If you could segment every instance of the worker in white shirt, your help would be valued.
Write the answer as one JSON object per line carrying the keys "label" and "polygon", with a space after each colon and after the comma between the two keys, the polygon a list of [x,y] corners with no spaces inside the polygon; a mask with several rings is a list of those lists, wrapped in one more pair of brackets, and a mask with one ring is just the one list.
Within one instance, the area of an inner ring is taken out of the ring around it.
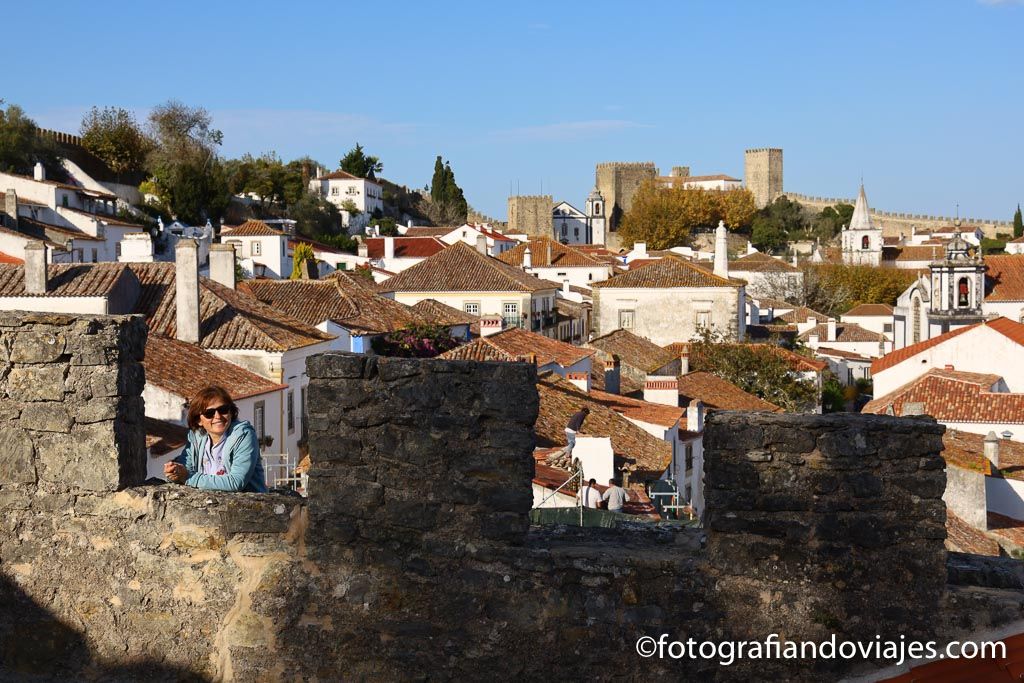
{"label": "worker in white shirt", "polygon": [[601,494],[596,488],[596,479],[591,478],[580,491],[580,499],[583,507],[592,508],[598,508],[601,500]]}

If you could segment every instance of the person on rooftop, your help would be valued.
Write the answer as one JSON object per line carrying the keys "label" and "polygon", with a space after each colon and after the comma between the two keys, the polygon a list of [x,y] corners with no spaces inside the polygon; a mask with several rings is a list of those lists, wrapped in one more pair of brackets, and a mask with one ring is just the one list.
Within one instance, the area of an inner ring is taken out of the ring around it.
{"label": "person on rooftop", "polygon": [[257,492],[267,491],[256,431],[249,422],[238,419],[238,409],[227,390],[216,385],[202,389],[189,404],[187,423],[190,430],[186,447],[174,461],[165,464],[164,469],[168,481],[207,490]]}
{"label": "person on rooftop", "polygon": [[566,426],[565,431],[567,446],[566,454],[570,459],[572,456],[572,452],[575,446],[576,438],[577,433],[581,430],[583,422],[590,413],[590,409],[584,406],[581,410],[575,413],[569,420]]}

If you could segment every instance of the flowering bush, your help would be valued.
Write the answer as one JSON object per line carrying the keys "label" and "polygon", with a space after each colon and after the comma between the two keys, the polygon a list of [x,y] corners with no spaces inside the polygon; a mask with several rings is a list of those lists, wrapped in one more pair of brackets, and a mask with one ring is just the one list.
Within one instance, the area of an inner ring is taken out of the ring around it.
{"label": "flowering bush", "polygon": [[458,346],[458,342],[452,338],[447,327],[436,325],[414,325],[374,338],[371,345],[377,355],[416,358],[432,358]]}

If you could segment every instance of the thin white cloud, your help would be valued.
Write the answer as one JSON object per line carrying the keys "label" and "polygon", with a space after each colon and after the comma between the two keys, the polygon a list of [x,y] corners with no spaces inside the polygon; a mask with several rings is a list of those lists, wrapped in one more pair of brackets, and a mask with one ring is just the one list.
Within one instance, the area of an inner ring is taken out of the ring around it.
{"label": "thin white cloud", "polygon": [[1011,5],[1024,6],[1024,0],[978,0],[979,4],[990,6],[1007,6]]}
{"label": "thin white cloud", "polygon": [[630,129],[651,128],[652,126],[632,121],[613,119],[594,120],[557,123],[499,130],[491,132],[491,137],[506,141],[562,141],[582,138]]}

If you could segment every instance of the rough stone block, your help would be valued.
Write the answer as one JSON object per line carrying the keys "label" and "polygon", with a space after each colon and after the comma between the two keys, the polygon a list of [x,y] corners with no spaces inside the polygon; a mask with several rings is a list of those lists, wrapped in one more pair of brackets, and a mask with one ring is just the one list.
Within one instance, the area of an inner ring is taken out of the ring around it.
{"label": "rough stone block", "polygon": [[55,331],[34,330],[15,333],[10,356],[10,362],[23,364],[46,363],[52,362],[60,358],[65,352],[65,336],[63,332]]}
{"label": "rough stone block", "polygon": [[112,423],[104,422],[85,425],[76,425],[69,435],[59,434],[44,434],[36,440],[36,448],[41,468],[40,478],[46,481],[94,491],[113,491],[121,486],[119,452]]}
{"label": "rough stone block", "polygon": [[18,424],[24,429],[48,432],[57,432],[66,433],[70,431],[73,421],[66,407],[60,403],[50,403],[27,403],[22,409]]}
{"label": "rough stone block", "polygon": [[329,352],[322,354],[318,354],[307,359],[307,373],[310,378],[324,379],[339,378],[358,378],[363,376],[366,367],[367,357],[362,355],[340,352]]}
{"label": "rough stone block", "polygon": [[26,401],[61,401],[64,397],[64,385],[66,369],[63,365],[33,365],[25,367],[14,367],[8,375],[8,392],[10,397],[15,400]]}
{"label": "rough stone block", "polygon": [[0,484],[9,483],[36,483],[36,473],[34,459],[34,448],[31,438],[23,430],[12,428],[0,428]]}

